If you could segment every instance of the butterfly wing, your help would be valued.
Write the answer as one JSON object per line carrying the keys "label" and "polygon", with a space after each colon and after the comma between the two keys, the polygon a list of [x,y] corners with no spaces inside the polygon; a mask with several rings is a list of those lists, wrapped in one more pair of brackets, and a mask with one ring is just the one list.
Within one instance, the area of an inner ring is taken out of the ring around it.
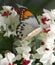
{"label": "butterfly wing", "polygon": [[22,22],[23,23],[18,25],[16,33],[17,33],[17,36],[20,40],[26,37],[29,33],[33,31],[35,29],[33,27],[26,23]]}
{"label": "butterfly wing", "polygon": [[21,12],[20,17],[20,24],[18,25],[16,31],[17,29],[16,34],[17,32],[17,36],[20,40],[23,39],[30,33],[35,29],[39,27],[39,25],[36,19],[32,13],[28,10],[24,8],[20,8]]}
{"label": "butterfly wing", "polygon": [[[37,28],[39,26],[37,21],[35,17],[34,16],[30,11],[27,10],[23,12],[23,17],[20,18],[23,18],[21,21],[29,24],[35,28]],[[22,16],[22,15],[21,14],[21,16]]]}

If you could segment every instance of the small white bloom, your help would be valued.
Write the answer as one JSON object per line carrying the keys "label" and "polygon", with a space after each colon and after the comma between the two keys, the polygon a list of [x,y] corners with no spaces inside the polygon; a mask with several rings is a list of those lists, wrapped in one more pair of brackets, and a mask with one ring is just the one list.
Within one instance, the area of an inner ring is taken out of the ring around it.
{"label": "small white bloom", "polygon": [[[8,37],[12,34],[12,35],[16,35],[16,28],[19,23],[19,16],[15,10],[13,10],[15,9],[11,10],[12,6],[3,6],[3,10],[0,12],[3,13],[8,11],[10,11],[8,12],[12,14],[7,16],[2,16],[2,14],[0,14],[0,28],[1,28],[1,26],[5,29],[3,30],[7,32],[3,35],[5,36],[9,36]],[[11,28],[8,27],[11,26]],[[1,29],[0,29],[0,30],[1,30]]]}
{"label": "small white bloom", "polygon": [[12,65],[13,61],[14,57],[15,59],[15,55],[13,53],[9,52],[8,51],[5,55],[5,56],[8,60],[10,64],[11,63]]}
{"label": "small white bloom", "polygon": [[7,58],[6,57],[0,60],[0,65],[8,65],[9,62]]}
{"label": "small white bloom", "polygon": [[42,47],[38,48],[36,51],[41,55],[43,55],[45,52],[43,45]]}
{"label": "small white bloom", "polygon": [[5,58],[3,58],[3,57],[0,53],[0,65],[8,65],[9,63],[12,64],[13,63],[13,59],[15,56],[13,53],[9,52],[5,54]]}
{"label": "small white bloom", "polygon": [[[42,64],[45,65],[49,65],[47,64],[52,65],[53,62],[55,62],[55,57],[53,53],[54,51],[53,52],[54,45],[53,44],[51,45],[47,43],[46,44],[37,49],[37,51],[41,57],[40,58],[40,62],[44,63]],[[50,50],[45,50],[45,48],[48,48]],[[52,45],[53,45],[53,46],[52,47]]]}
{"label": "small white bloom", "polygon": [[[51,20],[49,21],[45,24],[41,24],[42,29],[45,28],[47,32],[48,30],[46,29],[49,29],[51,30],[47,33],[43,32],[43,30],[42,31],[42,33],[40,33],[40,39],[46,44],[39,46],[41,47],[36,50],[37,52],[41,57],[40,58],[40,62],[44,64],[42,65],[53,65],[51,64],[55,62],[55,57],[53,53],[54,53],[54,50],[53,50],[55,47],[55,43],[54,45],[55,41],[54,43],[55,37],[55,21],[54,23],[55,17],[55,9],[54,9],[50,11],[49,11],[45,9],[44,10],[44,14],[43,12],[42,17],[46,17],[46,18]],[[39,58],[39,57],[38,56],[38,58]]]}
{"label": "small white bloom", "polygon": [[30,53],[31,49],[28,45],[30,43],[26,42],[27,44],[22,43],[24,44],[21,43],[22,46],[21,47],[17,47],[16,49],[18,54],[22,54],[22,57],[28,60],[30,56],[29,51]]}
{"label": "small white bloom", "polygon": [[31,50],[32,49],[28,46],[24,46],[20,47],[17,47],[16,49],[18,53],[18,54],[22,54],[22,57],[26,59],[29,59],[30,55],[29,53]]}
{"label": "small white bloom", "polygon": [[43,12],[45,13],[42,14],[44,18],[45,17],[49,19],[51,19],[51,14],[49,10],[43,9]]}
{"label": "small white bloom", "polygon": [[43,55],[43,56],[40,60],[41,63],[42,61],[43,65],[49,65],[47,64],[52,65],[53,62],[55,62],[55,56],[52,54],[54,53],[48,52],[47,53]]}

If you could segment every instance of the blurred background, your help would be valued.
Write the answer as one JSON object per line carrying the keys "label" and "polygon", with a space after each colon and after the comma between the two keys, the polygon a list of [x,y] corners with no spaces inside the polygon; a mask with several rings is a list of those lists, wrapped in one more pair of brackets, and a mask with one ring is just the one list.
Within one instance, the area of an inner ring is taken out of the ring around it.
{"label": "blurred background", "polygon": [[16,3],[17,4],[18,4],[22,5],[26,7],[28,7],[28,8],[33,14],[37,14],[41,12],[43,9],[44,8],[48,9],[52,9],[55,8],[55,0],[0,0],[0,6],[5,5],[11,5],[15,7],[17,7]]}

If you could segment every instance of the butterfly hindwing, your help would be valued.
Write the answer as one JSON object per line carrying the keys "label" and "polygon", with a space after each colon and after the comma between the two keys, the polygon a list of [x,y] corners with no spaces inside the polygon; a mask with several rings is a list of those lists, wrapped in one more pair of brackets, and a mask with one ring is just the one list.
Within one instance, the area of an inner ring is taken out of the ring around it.
{"label": "butterfly hindwing", "polygon": [[33,27],[26,23],[22,22],[21,24],[17,26],[17,28],[16,32],[17,36],[20,40],[26,37],[29,33],[33,31],[35,29]]}

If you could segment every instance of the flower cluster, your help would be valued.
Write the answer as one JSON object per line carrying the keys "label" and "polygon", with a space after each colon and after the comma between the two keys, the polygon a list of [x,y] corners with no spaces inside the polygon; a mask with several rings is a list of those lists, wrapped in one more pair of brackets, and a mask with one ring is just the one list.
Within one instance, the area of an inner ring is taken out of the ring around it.
{"label": "flower cluster", "polygon": [[51,64],[55,62],[55,57],[54,52],[55,54],[55,48],[54,50],[55,46],[55,40],[54,42],[55,38],[55,10],[53,10],[49,11],[44,9],[44,13],[42,14],[40,23],[42,28],[42,33],[40,33],[40,37],[38,37],[42,40],[41,43],[40,49],[39,47],[36,51],[37,51],[37,52],[40,56],[40,62],[44,64],[42,65],[53,65]]}
{"label": "flower cluster", "polygon": [[30,59],[31,53],[30,55],[31,47],[29,46],[30,42],[26,41],[22,43],[21,42],[21,46],[16,47],[17,53],[18,53],[15,59],[14,58],[14,62],[15,60],[19,60],[23,58],[22,62],[21,60],[22,65],[31,65],[31,64],[33,61],[33,59]]}
{"label": "flower cluster", "polygon": [[12,35],[16,35],[16,28],[19,23],[19,15],[18,15],[16,10],[11,6],[3,6],[2,8],[4,9],[0,11],[0,31],[5,31],[5,32],[4,36],[8,36],[9,37],[12,33]]}
{"label": "flower cluster", "polygon": [[12,52],[8,51],[6,51],[4,59],[1,53],[0,56],[0,65],[18,65],[13,63],[13,58],[14,60],[15,56]]}

